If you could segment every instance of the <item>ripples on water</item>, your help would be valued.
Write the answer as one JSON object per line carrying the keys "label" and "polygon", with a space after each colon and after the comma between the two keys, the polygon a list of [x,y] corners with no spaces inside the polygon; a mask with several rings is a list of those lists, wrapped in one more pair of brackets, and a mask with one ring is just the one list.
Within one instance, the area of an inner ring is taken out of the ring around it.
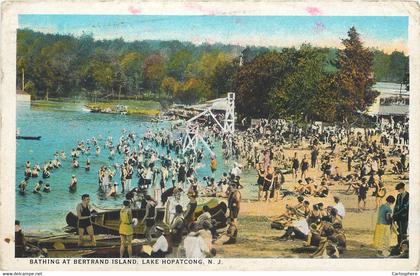
{"label": "ripples on water", "polygon": [[[44,162],[53,159],[54,152],[64,150],[67,156],[67,161],[62,161],[62,167],[52,171],[50,179],[43,179],[44,183],[49,183],[52,189],[51,193],[32,194],[32,190],[36,182],[42,179],[42,171],[40,177],[29,179],[26,195],[23,196],[16,192],[16,219],[20,220],[25,231],[37,232],[42,231],[59,231],[66,225],[65,217],[68,212],[74,210],[82,194],[87,193],[91,195],[91,203],[107,207],[121,206],[123,198],[122,194],[117,199],[109,199],[103,200],[98,193],[98,187],[97,172],[101,165],[110,165],[116,162],[121,163],[123,158],[117,155],[114,161],[108,160],[108,151],[102,147],[107,137],[112,136],[115,144],[118,140],[122,129],[136,132],[138,138],[149,128],[157,128],[156,124],[148,122],[148,117],[112,115],[83,112],[81,106],[65,105],[61,108],[51,109],[30,108],[28,105],[18,104],[17,111],[17,127],[20,131],[20,135],[33,136],[42,136],[41,141],[23,140],[17,140],[16,186],[17,192],[20,181],[24,179],[25,162],[29,159],[32,167],[36,162],[42,167]],[[89,157],[81,155],[79,159],[80,169],[71,168],[70,152],[79,140],[85,140],[94,136],[99,140],[99,135],[102,135],[100,156],[96,158],[94,149]],[[78,177],[78,187],[76,193],[69,193],[68,188],[72,173]],[[224,164],[221,154],[217,154],[218,164],[217,178],[228,169]],[[210,174],[208,156],[203,162],[207,165],[197,171],[200,178]],[[91,170],[87,173],[84,168],[87,158],[91,159]],[[132,181],[132,186],[137,184],[137,175]],[[160,127],[168,127],[167,123],[158,125]],[[120,184],[119,173],[115,178]],[[216,153],[221,151],[218,147]]]}

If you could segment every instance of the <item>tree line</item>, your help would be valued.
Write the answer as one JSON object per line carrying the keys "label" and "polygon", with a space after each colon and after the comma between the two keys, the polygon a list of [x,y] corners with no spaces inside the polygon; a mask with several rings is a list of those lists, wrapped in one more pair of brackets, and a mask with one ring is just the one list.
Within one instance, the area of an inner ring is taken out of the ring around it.
{"label": "tree line", "polygon": [[241,47],[233,45],[225,45],[221,44],[196,46],[192,43],[176,41],[141,41],[127,42],[122,39],[108,40],[94,40],[91,34],[85,34],[79,37],[69,35],[45,34],[27,29],[20,29],[17,33],[17,87],[22,88],[22,78],[25,82],[25,91],[31,94],[34,98],[83,96],[88,98],[109,99],[120,97],[138,96],[143,97],[167,98],[186,103],[194,103],[203,99],[215,98],[226,93],[230,88],[230,82],[226,78],[225,74],[232,75],[237,67],[237,57],[240,53]]}
{"label": "tree line", "polygon": [[371,88],[375,81],[408,82],[408,58],[404,53],[395,51],[390,55],[378,50],[371,50],[364,47],[355,28],[351,28],[346,39],[342,39],[343,49],[320,48],[304,44],[297,48],[286,48],[242,47],[237,45],[209,44],[196,45],[187,42],[173,41],[141,41],[127,42],[122,39],[106,40],[94,40],[90,33],[75,37],[71,35],[45,34],[27,29],[20,29],[17,33],[17,87],[22,87],[22,80],[25,79],[25,90],[35,98],[83,96],[92,99],[109,99],[133,97],[164,99],[169,101],[189,104],[222,96],[231,90],[237,93],[237,111],[245,116],[263,116],[267,117],[290,116],[306,120],[341,121],[348,120],[350,115],[356,112],[363,112],[374,100],[378,93]]}

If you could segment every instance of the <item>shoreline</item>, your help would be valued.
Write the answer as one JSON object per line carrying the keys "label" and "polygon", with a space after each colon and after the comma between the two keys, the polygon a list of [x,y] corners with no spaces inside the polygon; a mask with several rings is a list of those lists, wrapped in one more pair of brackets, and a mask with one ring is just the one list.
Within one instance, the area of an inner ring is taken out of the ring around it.
{"label": "shoreline", "polygon": [[[120,104],[128,106],[127,115],[142,116],[146,116],[153,117],[158,115],[164,110],[159,102],[151,100],[120,100],[122,101],[114,100],[94,103],[90,101],[86,100],[57,99],[50,99],[48,100],[32,100],[27,102],[23,101],[21,103],[26,103],[35,108],[56,109],[63,110],[67,110],[66,107],[72,111],[88,111],[94,113],[92,110],[97,109],[105,110],[106,109],[115,109],[115,106]],[[112,113],[102,112],[98,112],[96,113],[109,114],[120,114],[116,112]]]}

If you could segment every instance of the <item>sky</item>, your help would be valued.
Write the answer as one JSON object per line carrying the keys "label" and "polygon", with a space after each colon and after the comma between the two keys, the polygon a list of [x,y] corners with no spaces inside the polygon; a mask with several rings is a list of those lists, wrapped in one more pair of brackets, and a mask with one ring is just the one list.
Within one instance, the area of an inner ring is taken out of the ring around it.
{"label": "sky", "polygon": [[19,28],[27,28],[45,33],[71,34],[77,36],[86,33],[91,33],[95,39],[107,39],[122,38],[127,41],[144,40],[171,40],[188,41],[198,45],[202,43],[215,43],[234,44],[244,46],[282,47],[299,46],[303,43],[310,43],[315,46],[326,47],[340,47],[341,38],[345,38],[350,27],[355,26],[357,31],[361,34],[361,39],[367,47],[377,48],[389,53],[395,50],[408,52],[408,17],[390,16],[238,16],[163,16],[137,15],[19,15]]}

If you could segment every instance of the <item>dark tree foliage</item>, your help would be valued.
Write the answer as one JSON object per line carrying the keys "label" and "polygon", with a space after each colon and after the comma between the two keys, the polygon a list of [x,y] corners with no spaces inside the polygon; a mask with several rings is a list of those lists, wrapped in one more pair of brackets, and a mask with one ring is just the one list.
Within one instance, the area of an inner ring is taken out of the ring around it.
{"label": "dark tree foliage", "polygon": [[374,54],[369,49],[365,48],[360,40],[360,36],[353,26],[348,32],[348,38],[342,40],[342,42],[344,49],[338,51],[338,59],[337,63],[338,71],[339,93],[338,114],[338,119],[341,121],[348,121],[358,113],[363,113],[371,105],[379,94],[379,92],[372,89],[372,87],[375,83],[373,71],[372,72]]}
{"label": "dark tree foliage", "polygon": [[207,44],[196,45],[187,42],[150,40],[127,42],[121,38],[110,40],[94,40],[91,34],[84,34],[78,37],[69,35],[45,34],[27,29],[17,31],[17,87],[22,87],[22,76],[25,75],[25,90],[35,98],[69,97],[78,96],[98,99],[150,97],[180,103],[193,103],[224,96],[228,91],[237,93],[237,110],[240,115],[256,117],[292,117],[304,120],[314,120],[333,121],[337,119],[343,120],[358,111],[363,112],[373,101],[376,95],[372,88],[374,81],[391,81],[408,84],[408,56],[396,51],[389,55],[377,50],[371,52],[361,44],[356,30],[352,28],[349,32],[349,37],[343,40],[344,49],[318,48],[303,44],[299,49],[287,48],[242,47],[237,45]]}

